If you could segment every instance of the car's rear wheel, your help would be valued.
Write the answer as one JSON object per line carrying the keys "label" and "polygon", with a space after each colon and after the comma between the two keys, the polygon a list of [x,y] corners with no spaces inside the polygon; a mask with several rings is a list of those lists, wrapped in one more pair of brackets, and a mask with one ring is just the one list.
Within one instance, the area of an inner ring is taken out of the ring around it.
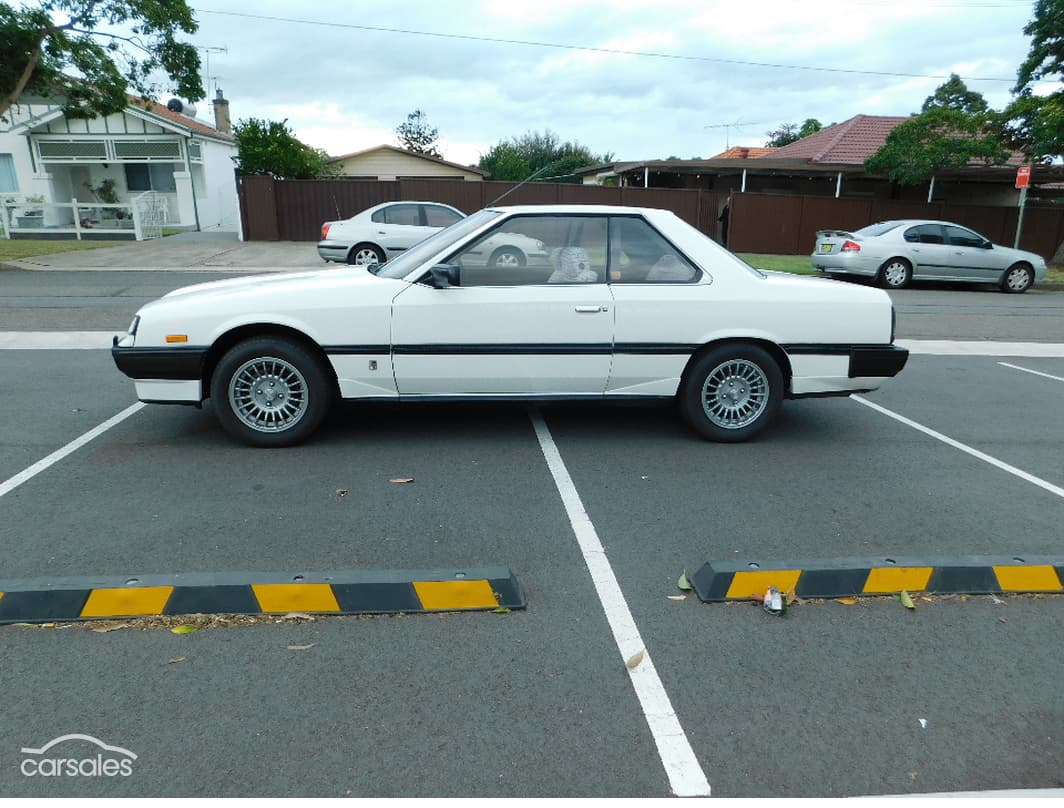
{"label": "car's rear wheel", "polygon": [[780,410],[784,389],[783,373],[775,360],[765,349],[752,344],[737,343],[719,346],[694,361],[686,374],[678,396],[681,411],[691,427],[704,438],[720,442],[738,442],[750,439],[768,427]]}
{"label": "car's rear wheel", "polygon": [[386,258],[384,251],[375,245],[367,243],[362,243],[354,246],[348,254],[347,263],[353,265],[365,266],[384,263]]}
{"label": "car's rear wheel", "polygon": [[1025,292],[1033,283],[1033,272],[1029,266],[1021,264],[1017,264],[1009,268],[1004,275],[1001,282],[1001,288],[1004,292],[1017,294]]}
{"label": "car's rear wheel", "polygon": [[491,268],[517,268],[526,266],[526,259],[523,252],[515,248],[509,247],[500,247],[494,251],[489,259],[488,266]]}
{"label": "car's rear wheel", "polygon": [[904,259],[898,258],[891,258],[881,268],[878,275],[878,282],[887,289],[902,289],[910,284],[912,277],[912,265]]}
{"label": "car's rear wheel", "polygon": [[302,442],[313,433],[327,413],[335,394],[335,385],[318,357],[297,342],[279,337],[258,337],[238,344],[224,355],[215,369],[211,383],[211,394],[214,410],[223,428],[243,443],[258,447],[282,447]]}

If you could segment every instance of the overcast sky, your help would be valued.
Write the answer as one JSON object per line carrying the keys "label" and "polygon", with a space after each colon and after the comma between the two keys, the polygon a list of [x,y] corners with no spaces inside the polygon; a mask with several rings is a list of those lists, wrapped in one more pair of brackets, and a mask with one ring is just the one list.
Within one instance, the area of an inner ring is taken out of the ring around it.
{"label": "overcast sky", "polygon": [[[1030,41],[1022,33],[1034,6],[1026,0],[763,0],[748,2],[708,0],[586,0],[440,0],[424,2],[405,0],[319,0],[315,2],[190,0],[201,27],[195,43],[227,52],[203,52],[211,77],[209,97],[220,86],[231,103],[231,118],[286,119],[300,140],[336,155],[396,141],[395,128],[416,108],[439,130],[441,151],[447,160],[470,165],[498,141],[546,128],[599,154],[611,152],[617,160],[711,157],[731,145],[764,146],[767,130],[813,116],[828,125],[858,114],[904,115],[915,111],[951,71],[959,73],[997,109],[1005,103]],[[200,104],[199,118],[210,119],[210,104]]]}

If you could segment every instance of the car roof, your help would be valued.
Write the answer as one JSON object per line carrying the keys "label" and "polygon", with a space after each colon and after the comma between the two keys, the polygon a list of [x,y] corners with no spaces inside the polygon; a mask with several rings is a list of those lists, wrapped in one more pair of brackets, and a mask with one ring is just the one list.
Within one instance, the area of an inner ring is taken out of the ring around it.
{"label": "car roof", "polygon": [[659,210],[652,208],[594,204],[544,204],[540,205],[524,205],[504,206],[488,205],[486,209],[509,213],[582,213],[605,214],[640,214]]}
{"label": "car roof", "polygon": [[887,220],[871,223],[865,226],[885,225],[890,224],[897,226],[906,226],[924,224],[948,225],[970,229],[970,227],[955,222],[942,220],[920,219],[903,219],[901,220]]}

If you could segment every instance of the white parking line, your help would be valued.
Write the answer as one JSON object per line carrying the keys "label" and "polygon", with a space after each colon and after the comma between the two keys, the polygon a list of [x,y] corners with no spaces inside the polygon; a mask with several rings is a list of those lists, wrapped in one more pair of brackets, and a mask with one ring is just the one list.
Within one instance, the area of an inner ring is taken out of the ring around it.
{"label": "white parking line", "polygon": [[52,332],[32,331],[14,332],[0,332],[0,350],[67,350],[106,349],[111,347],[113,337],[118,331],[60,331]]}
{"label": "white parking line", "polygon": [[1056,343],[976,341],[918,340],[909,340],[897,339],[894,344],[907,349],[914,355],[973,356],[1007,356],[1037,358],[1064,358],[1064,344]]}
{"label": "white parking line", "polygon": [[676,714],[644,643],[599,538],[549,431],[539,411],[531,408],[530,416],[543,453],[558,490],[611,630],[623,664],[642,652],[642,661],[627,669],[674,794],[678,796],[710,796],[710,786]]}
{"label": "white parking line", "polygon": [[1009,368],[1059,381],[1064,382],[1064,377],[1057,376],[1005,362],[999,362],[998,364]]}
{"label": "white parking line", "polygon": [[850,395],[851,399],[917,430],[1006,472],[1035,485],[1059,497],[1064,498],[1064,489],[1011,465],[938,432],[868,400],[859,395]]}
{"label": "white parking line", "polygon": [[144,403],[139,402],[132,405],[39,461],[0,484],[0,498],[53,465],[119,423],[130,417],[144,407]]}

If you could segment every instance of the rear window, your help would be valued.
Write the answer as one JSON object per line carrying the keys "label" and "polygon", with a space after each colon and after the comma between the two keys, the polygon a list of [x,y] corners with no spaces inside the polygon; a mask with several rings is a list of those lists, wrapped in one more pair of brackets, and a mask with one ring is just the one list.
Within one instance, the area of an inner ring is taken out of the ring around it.
{"label": "rear window", "polygon": [[853,232],[855,235],[872,237],[879,236],[894,229],[899,226],[900,222],[883,222],[870,225]]}

